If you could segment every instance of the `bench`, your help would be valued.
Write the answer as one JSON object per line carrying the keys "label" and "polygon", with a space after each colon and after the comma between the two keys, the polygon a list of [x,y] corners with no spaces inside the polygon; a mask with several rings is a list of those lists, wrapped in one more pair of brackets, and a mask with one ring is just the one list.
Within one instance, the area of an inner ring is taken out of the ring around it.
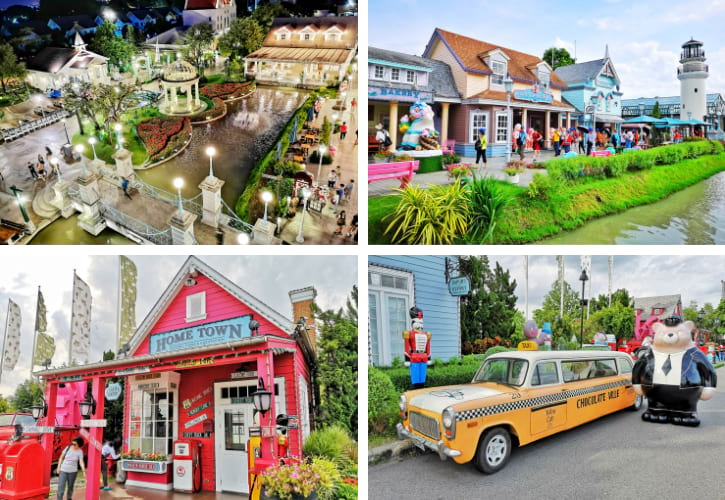
{"label": "bench", "polygon": [[611,151],[607,150],[602,150],[598,151],[593,151],[591,152],[591,156],[599,157],[603,157],[612,156],[612,155]]}
{"label": "bench", "polygon": [[380,143],[376,138],[375,136],[368,136],[368,154],[372,154],[376,153],[380,151]]}
{"label": "bench", "polygon": [[419,167],[419,161],[413,160],[414,161],[397,162],[378,164],[368,164],[368,184],[377,181],[396,179],[401,180],[400,188],[403,189],[412,181],[413,176]]}

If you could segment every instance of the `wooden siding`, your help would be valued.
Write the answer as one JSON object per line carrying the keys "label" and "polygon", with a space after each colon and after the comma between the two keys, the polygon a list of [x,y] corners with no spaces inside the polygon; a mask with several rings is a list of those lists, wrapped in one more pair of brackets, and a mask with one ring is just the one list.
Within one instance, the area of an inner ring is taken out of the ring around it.
{"label": "wooden siding", "polygon": [[[414,280],[415,305],[424,311],[424,328],[432,333],[431,354],[433,358],[447,359],[460,355],[460,335],[458,298],[450,295],[445,279],[445,256],[377,256],[371,255],[369,259],[369,263],[413,272]],[[397,335],[402,335],[402,332],[391,332],[391,339]]]}

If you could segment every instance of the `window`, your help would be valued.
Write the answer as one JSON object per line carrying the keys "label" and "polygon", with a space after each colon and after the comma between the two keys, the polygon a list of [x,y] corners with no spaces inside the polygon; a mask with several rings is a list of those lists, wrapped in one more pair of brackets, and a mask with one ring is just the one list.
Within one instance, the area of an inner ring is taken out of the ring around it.
{"label": "window", "polygon": [[308,437],[311,431],[310,426],[310,418],[309,403],[308,384],[302,375],[298,375],[299,385],[299,399],[298,404],[300,420],[300,425],[301,425],[303,441]]}
{"label": "window", "polygon": [[410,70],[406,71],[406,82],[409,83],[414,83],[415,77],[415,72]]}
{"label": "window", "polygon": [[507,117],[505,112],[496,112],[496,133],[495,137],[496,139],[496,143],[506,143],[508,135]]}
{"label": "window", "polygon": [[245,429],[245,413],[240,410],[238,411],[228,411],[224,413],[225,425],[224,427],[225,431],[225,450],[238,450],[245,451],[246,449],[247,433]]}
{"label": "window", "polygon": [[283,33],[279,35],[279,39],[282,40],[286,40],[286,35],[287,34]]}
{"label": "window", "polygon": [[383,79],[384,75],[384,67],[380,65],[375,65],[374,68],[374,78],[377,79]]}
{"label": "window", "polygon": [[172,449],[172,443],[176,436],[178,413],[177,403],[178,397],[177,391],[179,374],[174,372],[165,372],[154,378],[148,378],[141,376],[135,380],[131,381],[131,405],[129,413],[129,449],[139,449],[143,453],[158,453],[169,454]]}
{"label": "window", "polygon": [[550,74],[548,70],[544,68],[540,68],[538,74],[539,72],[539,78],[541,87],[544,89],[548,89],[550,84]]}
{"label": "window", "polygon": [[561,363],[564,380],[566,382],[591,379],[610,376],[617,374],[616,364],[614,359],[601,359],[603,360],[563,361]]}
{"label": "window", "polygon": [[480,110],[473,110],[470,115],[470,142],[475,143],[478,139],[478,129],[482,127],[487,129],[487,135],[488,133],[488,113]]}
{"label": "window", "polygon": [[186,296],[186,322],[192,322],[204,319],[206,319],[205,296],[205,292],[199,292],[199,293]]}
{"label": "window", "polygon": [[652,315],[656,315],[656,316],[660,315],[664,313],[664,308],[653,308],[652,311]]}
{"label": "window", "polygon": [[514,359],[508,359],[500,358],[486,361],[476,374],[474,378],[474,382],[491,382],[519,386],[523,384],[526,376],[528,366],[528,362],[524,360]]}
{"label": "window", "polygon": [[309,41],[311,38],[310,39],[310,35],[309,33],[305,33],[304,35],[304,39],[305,41]]}
{"label": "window", "polygon": [[400,69],[398,68],[391,68],[391,80],[394,81],[400,81]]}
{"label": "window", "polygon": [[503,85],[503,81],[505,73],[506,64],[499,61],[492,61],[491,66],[493,73],[491,77],[491,83],[494,85]]}
{"label": "window", "polygon": [[537,364],[533,373],[531,385],[534,386],[555,384],[559,383],[559,378],[555,361],[551,361],[549,362],[541,362]]}
{"label": "window", "polygon": [[369,285],[369,360],[373,365],[389,366],[395,358],[404,359],[404,346],[401,333],[409,328],[408,310],[414,303],[413,273],[371,265],[368,277]]}
{"label": "window", "polygon": [[631,360],[626,358],[618,358],[617,362],[619,369],[619,373],[622,374],[631,373],[633,369],[633,365]]}

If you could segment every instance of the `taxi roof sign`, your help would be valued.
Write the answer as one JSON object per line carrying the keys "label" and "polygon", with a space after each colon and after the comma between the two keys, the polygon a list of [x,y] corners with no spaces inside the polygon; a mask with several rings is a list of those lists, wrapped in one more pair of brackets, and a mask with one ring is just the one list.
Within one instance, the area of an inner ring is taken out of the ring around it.
{"label": "taxi roof sign", "polygon": [[523,341],[518,344],[517,349],[521,351],[531,351],[538,350],[538,345],[536,342],[530,341]]}

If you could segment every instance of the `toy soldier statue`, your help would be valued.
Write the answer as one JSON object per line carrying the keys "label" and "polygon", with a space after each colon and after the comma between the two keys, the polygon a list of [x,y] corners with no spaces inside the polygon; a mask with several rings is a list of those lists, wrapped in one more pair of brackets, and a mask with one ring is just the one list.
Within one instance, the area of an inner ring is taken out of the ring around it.
{"label": "toy soldier statue", "polygon": [[406,365],[410,366],[410,371],[411,383],[413,388],[419,388],[424,387],[426,379],[426,372],[430,357],[430,346],[431,332],[423,332],[423,311],[416,307],[412,307],[409,312],[411,319],[411,331],[403,331]]}

